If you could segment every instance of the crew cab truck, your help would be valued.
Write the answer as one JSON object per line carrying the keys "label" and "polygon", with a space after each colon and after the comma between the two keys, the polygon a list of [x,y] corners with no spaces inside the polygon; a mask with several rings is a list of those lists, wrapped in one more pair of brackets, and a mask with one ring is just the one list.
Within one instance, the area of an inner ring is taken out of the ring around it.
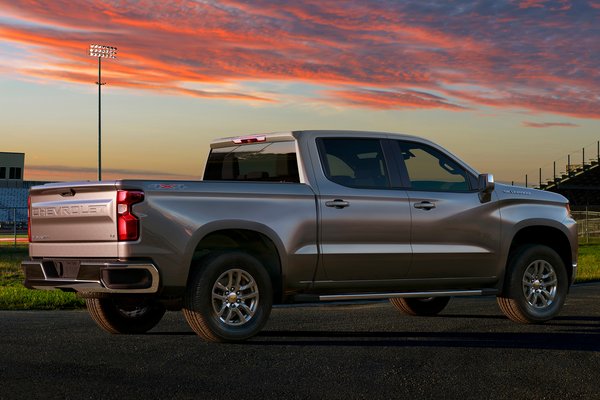
{"label": "crew cab truck", "polygon": [[347,131],[298,131],[227,138],[213,141],[202,181],[159,181],[133,180],[48,184],[30,189],[30,259],[22,262],[26,286],[33,289],[58,289],[77,292],[86,302],[91,317],[101,328],[112,333],[143,333],[156,326],[167,309],[181,309],[191,328],[206,341],[241,341],[256,335],[267,321],[273,304],[279,303],[389,298],[396,309],[411,315],[435,315],[442,311],[452,296],[494,295],[507,318],[522,323],[539,323],[551,319],[560,311],[577,271],[577,234],[567,200],[557,194],[495,183],[491,174],[480,174],[452,154],[428,140],[412,136],[386,133]]}

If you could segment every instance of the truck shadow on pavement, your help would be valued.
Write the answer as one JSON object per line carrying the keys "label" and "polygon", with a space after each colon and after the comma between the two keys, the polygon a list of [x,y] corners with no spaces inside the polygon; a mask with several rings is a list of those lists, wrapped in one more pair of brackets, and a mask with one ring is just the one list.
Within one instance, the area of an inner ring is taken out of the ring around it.
{"label": "truck shadow on pavement", "polygon": [[338,346],[361,347],[434,347],[470,348],[523,349],[580,351],[600,352],[600,317],[565,317],[554,319],[551,324],[530,326],[523,325],[522,331],[502,332],[475,332],[453,331],[432,332],[406,331],[402,332],[386,331],[326,331],[307,330],[303,331],[266,330],[246,344],[270,346]]}

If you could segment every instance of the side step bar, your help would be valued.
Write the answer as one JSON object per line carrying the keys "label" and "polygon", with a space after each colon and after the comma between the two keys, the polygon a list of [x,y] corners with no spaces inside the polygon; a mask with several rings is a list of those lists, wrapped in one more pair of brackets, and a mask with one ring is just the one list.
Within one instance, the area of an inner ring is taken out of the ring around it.
{"label": "side step bar", "polygon": [[496,289],[482,289],[478,290],[461,290],[439,291],[404,292],[365,293],[343,294],[319,295],[304,294],[294,297],[299,301],[333,301],[356,300],[371,300],[395,298],[421,298],[455,296],[479,296],[496,295],[500,292]]}

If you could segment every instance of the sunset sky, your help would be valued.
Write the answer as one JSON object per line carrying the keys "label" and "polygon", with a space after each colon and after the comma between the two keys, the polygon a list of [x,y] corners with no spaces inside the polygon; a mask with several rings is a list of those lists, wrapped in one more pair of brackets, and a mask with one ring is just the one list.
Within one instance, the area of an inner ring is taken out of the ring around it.
{"label": "sunset sky", "polygon": [[117,59],[103,61],[102,115],[103,119],[103,178],[198,179],[211,141],[217,137],[303,129],[356,129],[408,133],[429,138],[451,150],[480,171],[494,173],[497,180],[522,182],[526,173],[537,183],[538,168],[544,167],[544,179],[552,176],[552,162],[558,159],[558,169],[564,169],[568,152],[581,163],[581,148],[587,145],[586,156],[596,157],[596,143],[600,138],[600,0],[396,1],[349,0],[149,1],[0,0],[0,151],[26,153],[25,180],[94,180],[97,173],[97,59],[87,56],[89,44],[96,43],[118,47]]}

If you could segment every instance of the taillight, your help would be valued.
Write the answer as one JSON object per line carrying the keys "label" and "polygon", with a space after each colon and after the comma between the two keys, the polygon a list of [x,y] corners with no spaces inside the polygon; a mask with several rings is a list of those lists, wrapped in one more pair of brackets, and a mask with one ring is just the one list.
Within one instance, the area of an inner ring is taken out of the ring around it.
{"label": "taillight", "polygon": [[140,191],[119,190],[117,193],[117,223],[118,241],[130,241],[139,239],[139,219],[132,212],[132,205],[142,202],[144,199],[144,193]]}
{"label": "taillight", "polygon": [[32,239],[31,232],[31,197],[29,194],[28,199],[28,225],[27,223],[28,229],[28,240],[31,244]]}

